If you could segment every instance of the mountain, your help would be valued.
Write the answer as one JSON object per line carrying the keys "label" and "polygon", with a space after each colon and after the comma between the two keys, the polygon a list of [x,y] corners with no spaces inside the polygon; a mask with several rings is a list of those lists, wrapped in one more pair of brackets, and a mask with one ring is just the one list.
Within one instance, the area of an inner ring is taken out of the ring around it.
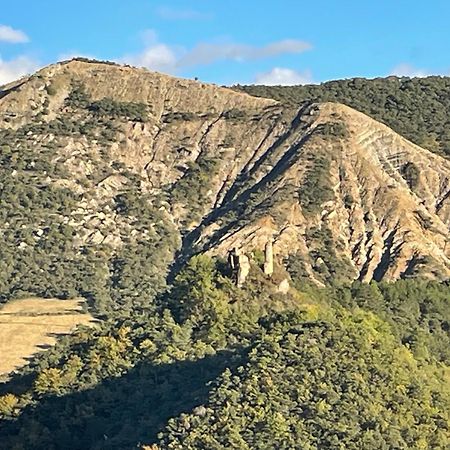
{"label": "mountain", "polygon": [[319,85],[289,86],[234,86],[236,90],[245,92],[260,97],[273,98],[283,103],[297,105],[307,102],[335,102],[342,103],[366,114],[390,127],[395,131],[415,143],[421,146],[448,158],[450,157],[450,138],[448,112],[450,105],[450,77],[434,76],[415,78],[390,76],[386,78],[378,78],[372,79],[356,78],[326,82]]}
{"label": "mountain", "polygon": [[[62,304],[55,314],[64,314],[75,297],[85,297],[96,324],[81,326],[29,360],[0,385],[0,447],[27,449],[280,449],[304,448],[387,449],[447,449],[450,444],[449,388],[450,340],[449,160],[410,141],[379,121],[340,103],[313,101],[279,102],[192,80],[183,80],[118,64],[77,59],[56,64],[2,88],[0,95],[0,301],[41,296]],[[45,311],[22,310],[21,315],[45,328]],[[14,319],[3,307],[3,319],[14,331]],[[418,115],[432,117],[425,103]],[[34,305],[47,302],[31,298]]]}
{"label": "mountain", "polygon": [[450,161],[409,142],[384,125],[348,107],[333,103],[305,104],[299,108],[194,81],[184,80],[125,66],[74,59],[45,68],[34,75],[3,87],[0,102],[2,192],[4,200],[2,234],[0,295],[4,298],[28,294],[63,297],[83,295],[104,312],[112,308],[127,308],[123,299],[151,297],[164,288],[166,276],[175,274],[184,261],[200,251],[224,257],[234,248],[247,254],[263,251],[267,242],[272,240],[276,261],[300,279],[322,285],[336,280],[392,280],[413,276],[444,279],[450,275],[449,225],[450,221]]}

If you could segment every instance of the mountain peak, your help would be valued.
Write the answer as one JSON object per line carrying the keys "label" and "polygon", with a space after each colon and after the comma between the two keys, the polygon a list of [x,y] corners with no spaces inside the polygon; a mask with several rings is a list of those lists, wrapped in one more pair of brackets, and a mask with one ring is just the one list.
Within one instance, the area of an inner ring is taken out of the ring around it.
{"label": "mountain peak", "polygon": [[[64,61],[45,67],[32,76],[6,86],[0,95],[1,111],[7,111],[11,117],[17,112],[18,117],[23,114],[29,119],[43,110],[57,112],[62,106],[62,101],[78,86],[82,86],[92,100],[110,98],[119,101],[145,104],[152,115],[159,117],[168,111],[183,113],[212,114],[241,109],[251,110],[277,104],[274,100],[260,99],[222,87],[193,80],[178,78],[141,68],[137,68],[126,65],[75,58],[68,61]],[[46,102],[50,103],[45,108],[41,107]]]}

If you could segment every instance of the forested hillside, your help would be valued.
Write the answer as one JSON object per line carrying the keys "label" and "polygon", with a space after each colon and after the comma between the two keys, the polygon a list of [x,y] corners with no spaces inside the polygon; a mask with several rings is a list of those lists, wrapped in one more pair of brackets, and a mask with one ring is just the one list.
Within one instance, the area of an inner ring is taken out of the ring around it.
{"label": "forested hillside", "polygon": [[[448,155],[448,78],[356,80],[293,88],[239,87],[254,94],[276,96],[282,103],[194,81],[178,79],[128,66],[78,59],[50,66],[0,91],[0,303],[24,297],[84,298],[97,323],[80,327],[37,355],[0,385],[0,448],[20,450],[150,449],[170,450],[371,449],[421,450],[450,448],[450,246],[450,161],[440,155]],[[316,103],[323,100],[342,101],[368,114],[439,154],[428,152],[377,121],[340,103]]]}
{"label": "forested hillside", "polygon": [[450,77],[431,76],[424,78],[393,77],[379,78],[370,80],[361,78],[332,81],[317,85],[293,86],[236,86],[237,89],[242,90],[252,95],[269,98],[273,98],[287,104],[300,104],[304,102],[320,102],[329,101],[343,103],[360,111],[387,125],[399,133],[422,147],[450,158],[450,121],[449,117],[450,103]]}
{"label": "forested hillside", "polygon": [[256,264],[252,266],[251,280],[245,289],[237,289],[223,271],[223,263],[196,256],[177,277],[170,293],[160,299],[159,311],[149,315],[136,315],[128,320],[111,321],[98,330],[81,329],[38,358],[1,390],[0,409],[3,419],[0,437],[6,448],[61,449],[135,448],[136,444],[153,445],[152,449],[285,449],[296,448],[389,449],[446,449],[450,444],[449,352],[450,286],[433,282],[407,281],[390,284],[355,284],[337,289],[292,291],[287,296],[276,293],[276,287],[266,279]]}

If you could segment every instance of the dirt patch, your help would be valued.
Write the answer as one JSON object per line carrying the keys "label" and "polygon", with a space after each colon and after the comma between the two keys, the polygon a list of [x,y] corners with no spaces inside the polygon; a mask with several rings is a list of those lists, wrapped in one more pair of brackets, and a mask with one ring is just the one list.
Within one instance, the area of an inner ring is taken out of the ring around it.
{"label": "dirt patch", "polygon": [[91,315],[83,310],[83,299],[64,300],[33,298],[11,301],[0,309],[0,377],[26,364],[29,358],[37,352],[54,345],[58,335],[67,334],[79,324],[92,324],[96,321]]}

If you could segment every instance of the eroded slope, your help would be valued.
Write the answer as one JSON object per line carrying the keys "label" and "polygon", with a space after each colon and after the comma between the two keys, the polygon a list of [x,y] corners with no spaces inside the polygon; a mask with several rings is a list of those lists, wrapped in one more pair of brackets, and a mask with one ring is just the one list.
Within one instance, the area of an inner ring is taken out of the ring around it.
{"label": "eroded slope", "polygon": [[[0,103],[0,122],[2,126],[2,193],[6,199],[1,228],[6,243],[1,260],[3,265],[2,294],[5,298],[19,291],[52,295],[83,295],[98,303],[126,309],[129,304],[143,304],[164,286],[164,280],[174,260],[183,261],[196,252],[207,251],[225,256],[234,246],[248,253],[263,249],[266,242],[273,238],[277,261],[289,266],[292,273],[321,283],[357,278],[364,280],[418,276],[445,278],[450,275],[449,225],[450,221],[449,190],[450,162],[401,138],[389,128],[345,106],[329,103],[305,106],[300,110],[210,85],[116,65],[73,61],[50,66],[2,92]],[[67,262],[60,265],[62,254]]]}

